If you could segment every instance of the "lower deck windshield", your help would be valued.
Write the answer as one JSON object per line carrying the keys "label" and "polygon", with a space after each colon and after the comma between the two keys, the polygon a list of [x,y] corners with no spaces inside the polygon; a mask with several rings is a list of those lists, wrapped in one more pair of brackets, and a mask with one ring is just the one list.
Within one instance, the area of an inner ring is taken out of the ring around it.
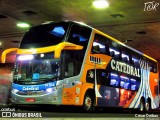
{"label": "lower deck windshield", "polygon": [[38,56],[33,56],[33,60],[19,60],[17,59],[15,67],[14,76],[14,81],[21,82],[39,82],[51,80],[51,81],[58,80],[60,76],[60,59],[53,59],[45,57],[45,54],[42,55],[44,55],[43,58],[41,53],[41,56],[42,58],[39,57],[39,59],[35,58]]}

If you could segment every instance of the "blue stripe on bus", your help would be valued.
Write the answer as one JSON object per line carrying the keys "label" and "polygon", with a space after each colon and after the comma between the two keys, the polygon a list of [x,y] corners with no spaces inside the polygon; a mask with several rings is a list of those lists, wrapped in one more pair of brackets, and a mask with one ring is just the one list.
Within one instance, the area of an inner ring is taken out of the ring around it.
{"label": "blue stripe on bus", "polygon": [[45,84],[33,85],[21,85],[13,83],[12,84],[12,88],[15,89],[19,90],[20,91],[31,91],[44,90],[48,88],[51,88],[56,86],[56,81],[52,82],[46,83]]}

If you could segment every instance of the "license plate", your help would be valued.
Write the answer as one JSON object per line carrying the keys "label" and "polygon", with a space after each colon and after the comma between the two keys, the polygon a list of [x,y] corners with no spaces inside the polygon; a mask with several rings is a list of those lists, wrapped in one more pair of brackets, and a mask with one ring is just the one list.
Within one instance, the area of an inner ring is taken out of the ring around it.
{"label": "license plate", "polygon": [[35,102],[35,98],[26,98],[26,102]]}

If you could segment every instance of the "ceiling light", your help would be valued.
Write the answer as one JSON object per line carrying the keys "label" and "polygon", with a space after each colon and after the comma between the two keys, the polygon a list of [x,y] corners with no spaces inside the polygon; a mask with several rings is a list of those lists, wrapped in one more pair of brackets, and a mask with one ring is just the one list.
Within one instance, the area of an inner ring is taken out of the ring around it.
{"label": "ceiling light", "polygon": [[95,6],[97,8],[105,8],[109,6],[109,5],[108,1],[104,0],[96,0],[93,2],[93,6]]}
{"label": "ceiling light", "polygon": [[18,23],[17,26],[22,28],[26,28],[30,27],[30,25],[26,23]]}

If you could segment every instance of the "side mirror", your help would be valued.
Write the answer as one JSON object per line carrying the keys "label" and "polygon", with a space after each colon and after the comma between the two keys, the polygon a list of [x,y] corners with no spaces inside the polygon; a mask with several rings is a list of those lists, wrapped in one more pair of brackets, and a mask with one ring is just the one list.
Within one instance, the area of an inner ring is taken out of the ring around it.
{"label": "side mirror", "polygon": [[6,55],[11,52],[17,51],[19,49],[17,48],[10,48],[5,50],[4,50],[1,56],[1,63],[5,63],[6,59]]}
{"label": "side mirror", "polygon": [[66,42],[65,42],[58,44],[55,48],[55,53],[54,58],[59,58],[61,54],[61,51],[64,50],[79,50],[83,49],[83,46],[77,45],[72,43]]}

